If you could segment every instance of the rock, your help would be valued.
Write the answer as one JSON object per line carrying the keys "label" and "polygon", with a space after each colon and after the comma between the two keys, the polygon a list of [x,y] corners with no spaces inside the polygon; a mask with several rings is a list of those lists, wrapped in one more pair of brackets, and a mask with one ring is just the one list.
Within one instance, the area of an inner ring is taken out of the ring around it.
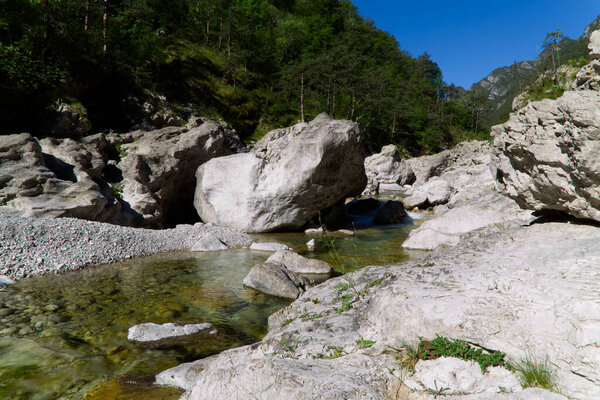
{"label": "rock", "polygon": [[600,165],[598,158],[600,131],[600,93],[593,91],[584,90],[575,92],[567,92],[561,97],[555,100],[546,100],[531,103],[516,113],[511,114],[508,122],[491,128],[496,152],[494,159],[495,175],[499,190],[516,201],[523,208],[533,210],[552,210],[564,212],[578,218],[600,220]]}
{"label": "rock", "polygon": [[92,129],[92,125],[88,117],[86,108],[81,103],[71,104],[59,100],[55,105],[55,109],[51,114],[43,129],[48,136],[60,138],[76,138],[85,134]]}
{"label": "rock", "polygon": [[432,179],[420,186],[415,190],[413,190],[411,195],[403,200],[406,206],[410,208],[425,208],[434,207],[434,206],[447,203],[454,192],[452,186],[444,180],[440,178]]}
{"label": "rock", "polygon": [[187,343],[217,335],[217,331],[213,325],[208,323],[180,325],[175,323],[168,323],[160,325],[153,323],[146,323],[132,326],[128,332],[127,339],[133,342],[153,346],[158,346],[171,345],[179,343]]}
{"label": "rock", "polygon": [[[338,398],[393,398],[406,374],[399,370],[396,359],[383,350],[416,342],[420,336],[429,341],[438,335],[467,341],[504,352],[513,359],[534,355],[550,361],[560,392],[572,399],[600,398],[600,360],[595,355],[600,352],[596,333],[600,320],[597,288],[600,284],[600,276],[592,267],[600,257],[600,228],[582,225],[550,223],[510,227],[505,230],[487,227],[466,235],[456,247],[434,253],[425,259],[396,265],[367,268],[344,277],[334,278],[309,289],[290,306],[269,317],[269,332],[260,343],[224,352],[205,361],[192,390],[187,393],[188,398],[243,399],[249,391],[259,398],[303,397],[309,399],[327,398],[328,393],[337,393]],[[456,399],[562,399],[566,397],[538,389],[521,390],[504,371],[487,370],[494,380],[474,380],[472,385],[463,385],[460,371],[455,378],[457,387],[473,387]],[[335,288],[347,282],[352,279],[354,290],[363,293],[347,308],[339,312],[342,302]],[[376,342],[370,349],[359,349],[355,344],[361,337]],[[316,357],[327,354],[332,345],[342,357],[327,360]],[[422,390],[411,395],[431,396]],[[501,385],[507,393],[495,393]],[[422,381],[432,378],[439,376],[425,375]],[[283,349],[281,343],[291,343]]]}
{"label": "rock", "polygon": [[121,146],[121,150],[124,155],[117,167],[123,172],[122,197],[136,213],[143,217],[143,225],[163,225],[170,222],[187,221],[197,219],[193,204],[196,171],[200,165],[214,157],[220,157],[231,153],[224,144],[225,138],[224,130],[217,122],[208,120],[198,127],[188,130],[184,128],[166,128],[145,133],[138,140]]}
{"label": "rock", "polygon": [[365,199],[360,199],[354,200],[346,204],[346,213],[354,215],[362,215],[367,214],[376,210],[381,206],[381,202],[377,199],[373,198],[367,198]]}
{"label": "rock", "polygon": [[268,262],[256,264],[250,271],[243,281],[244,285],[267,294],[285,298],[296,299],[304,291],[307,284],[304,279],[288,269],[283,264]]}
{"label": "rock", "polygon": [[398,184],[400,185],[411,184],[415,181],[416,177],[409,164],[401,160],[398,149],[395,145],[391,144],[382,148],[380,153],[371,155],[365,159],[365,169],[368,179],[367,190],[363,193],[368,194],[377,194],[382,188],[382,184]]}
{"label": "rock", "polygon": [[300,274],[330,274],[334,269],[327,263],[323,261],[315,259],[308,259],[288,250],[281,250],[276,252],[267,259],[266,262],[277,263],[283,264],[290,271]]}
{"label": "rock", "polygon": [[11,285],[16,283],[16,281],[9,277],[5,275],[0,275],[0,290],[2,290],[6,288]]}
{"label": "rock", "polygon": [[377,213],[374,218],[374,223],[378,225],[395,224],[401,223],[407,216],[407,213],[402,202],[394,200],[387,200],[383,206]]}
{"label": "rock", "polygon": [[271,242],[266,242],[261,243],[257,242],[253,242],[250,247],[251,249],[256,250],[265,251],[269,251],[274,252],[283,250],[287,250],[291,249],[287,245],[279,243]]}
{"label": "rock", "polygon": [[592,58],[596,59],[600,59],[600,31],[596,30],[597,31],[592,32],[590,36],[590,40],[588,46],[589,53]]}
{"label": "rock", "polygon": [[[93,220],[109,220],[120,211],[120,205],[96,183],[93,176],[102,162],[90,151],[70,140],[63,141],[49,140],[42,141],[49,153],[44,152],[39,142],[28,133],[0,136],[0,205],[7,205],[22,211],[28,216],[71,217]],[[63,142],[71,148],[60,149],[56,146]],[[66,158],[66,162],[56,156]]]}
{"label": "rock", "polygon": [[576,75],[576,79],[571,88],[574,90],[600,90],[600,60],[593,60],[592,62],[583,67],[578,71]]}
{"label": "rock", "polygon": [[316,243],[315,239],[310,239],[312,240],[309,240],[306,244],[309,249],[314,249],[316,247]]}
{"label": "rock", "polygon": [[355,234],[355,232],[351,230],[347,229],[341,229],[334,232],[335,233],[339,234],[343,236],[354,236]]}
{"label": "rock", "polygon": [[385,192],[393,192],[402,191],[404,188],[404,186],[400,186],[399,184],[383,184],[383,183],[379,185],[379,188],[380,192],[384,193]]}
{"label": "rock", "polygon": [[216,158],[202,165],[197,172],[197,183],[194,204],[203,221],[248,232],[265,232],[279,230],[298,230],[322,210],[341,202],[347,197],[360,194],[366,183],[358,124],[348,121],[336,121],[322,114],[308,124],[299,124],[289,128],[270,132],[248,153]]}
{"label": "rock", "polygon": [[323,227],[318,227],[320,228],[312,228],[305,230],[305,234],[319,234],[324,232],[325,231]]}
{"label": "rock", "polygon": [[443,395],[448,396],[466,393],[499,392],[515,392],[521,390],[521,386],[516,376],[504,368],[498,367],[489,368],[484,375],[481,370],[481,366],[472,361],[464,361],[457,358],[447,357],[442,357],[434,360],[422,360],[416,363],[414,375],[408,377],[404,382],[410,389],[435,391],[444,388]]}
{"label": "rock", "polygon": [[515,202],[497,193],[490,188],[487,194],[476,196],[469,202],[437,213],[434,217],[429,219],[417,228],[411,231],[402,245],[404,248],[424,250],[431,250],[441,246],[453,246],[459,243],[461,236],[469,232],[491,225],[501,230],[513,225],[520,225],[531,222],[533,218],[530,212],[520,209]]}
{"label": "rock", "polygon": [[197,241],[192,248],[191,251],[214,251],[227,250],[228,246],[223,243],[215,234],[211,233],[207,233],[207,234]]}
{"label": "rock", "polygon": [[170,369],[164,371],[156,375],[155,380],[155,384],[165,386],[178,387],[184,390],[191,390],[198,377],[198,375],[203,369],[204,360],[200,360],[194,362],[184,363]]}

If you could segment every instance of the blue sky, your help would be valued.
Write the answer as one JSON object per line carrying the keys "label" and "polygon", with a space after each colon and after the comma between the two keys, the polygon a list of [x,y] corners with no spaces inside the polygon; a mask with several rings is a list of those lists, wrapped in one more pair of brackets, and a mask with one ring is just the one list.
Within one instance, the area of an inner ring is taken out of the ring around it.
{"label": "blue sky", "polygon": [[428,52],[444,73],[444,81],[468,88],[473,83],[487,76],[493,69],[520,61],[534,59],[540,51],[540,45],[547,33],[560,28],[565,35],[575,39],[583,34],[584,28],[600,14],[600,0],[426,0],[352,0],[362,16],[372,19],[377,27],[395,36],[401,48],[415,56]]}

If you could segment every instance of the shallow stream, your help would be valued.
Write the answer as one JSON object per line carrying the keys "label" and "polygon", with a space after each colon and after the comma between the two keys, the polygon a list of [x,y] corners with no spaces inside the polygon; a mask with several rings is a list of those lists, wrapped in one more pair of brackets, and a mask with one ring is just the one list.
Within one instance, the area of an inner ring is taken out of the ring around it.
{"label": "shallow stream", "polygon": [[[182,392],[171,389],[150,387],[154,374],[178,364],[214,354],[226,349],[258,341],[265,335],[268,315],[290,303],[289,301],[259,293],[242,285],[242,280],[253,265],[266,259],[271,253],[249,250],[229,250],[209,253],[172,253],[137,259],[60,275],[35,277],[23,280],[0,293],[0,398],[37,400],[56,399],[156,399],[178,399]],[[401,245],[413,224],[357,229],[354,236],[328,235],[307,235],[303,233],[259,235],[259,240],[284,242],[304,256],[326,260],[341,274],[367,265],[378,265],[420,257],[423,253],[410,253],[402,249]],[[192,346],[181,346],[158,350],[131,344],[126,338],[129,326],[145,322],[164,323],[168,322],[213,323],[221,333],[217,339]],[[312,251],[308,250],[305,243],[312,238],[317,239],[317,247]]]}

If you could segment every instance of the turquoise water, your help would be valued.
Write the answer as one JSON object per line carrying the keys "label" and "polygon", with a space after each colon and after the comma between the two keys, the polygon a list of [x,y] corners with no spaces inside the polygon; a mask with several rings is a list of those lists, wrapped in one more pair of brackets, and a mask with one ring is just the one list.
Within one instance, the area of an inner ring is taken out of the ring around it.
{"label": "turquoise water", "polygon": [[[79,399],[89,393],[88,399],[171,399],[180,397],[179,391],[149,388],[153,374],[181,363],[214,354],[226,349],[258,341],[265,335],[268,315],[289,304],[289,300],[268,296],[242,286],[242,280],[253,265],[266,259],[270,253],[248,250],[230,250],[210,253],[172,253],[127,261],[54,276],[35,277],[23,280],[0,293],[0,398],[37,400],[56,399]],[[379,228],[358,229],[352,238],[334,234],[306,235],[302,233],[259,235],[260,241],[276,241],[285,243],[301,254],[330,262],[340,273],[371,265],[402,261],[421,256],[423,253],[408,253],[400,247],[412,225],[398,225]],[[145,322],[213,323],[221,333],[217,339],[190,346],[181,346],[164,349],[150,349],[129,343],[126,338],[128,327]],[[316,239],[317,247],[311,252],[305,245],[311,237]]]}

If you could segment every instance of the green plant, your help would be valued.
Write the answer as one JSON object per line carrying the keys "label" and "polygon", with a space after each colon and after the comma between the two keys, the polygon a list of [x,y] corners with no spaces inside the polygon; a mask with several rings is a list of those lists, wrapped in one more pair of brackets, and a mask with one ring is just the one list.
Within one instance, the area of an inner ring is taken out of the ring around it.
{"label": "green plant", "polygon": [[282,324],[281,323],[281,327],[284,327],[288,325],[294,321],[295,319],[296,318],[292,318],[284,320]]}
{"label": "green plant", "polygon": [[289,355],[294,356],[298,346],[298,338],[294,343],[290,342],[288,338],[282,337],[278,342],[281,348],[284,353],[288,353]]}
{"label": "green plant", "polygon": [[555,381],[549,361],[546,359],[543,360],[537,359],[531,356],[526,356],[526,357],[518,361],[510,363],[509,367],[519,375],[521,386],[524,388],[533,387],[537,387],[549,390],[555,390]]}
{"label": "green plant", "polygon": [[356,344],[359,349],[363,349],[372,347],[376,342],[371,340],[365,339],[361,337],[356,342]]}
{"label": "green plant", "polygon": [[450,390],[450,388],[448,387],[442,387],[438,388],[436,379],[434,381],[435,389],[427,389],[427,392],[433,395],[434,399],[438,397],[437,396],[445,395],[444,392]]}
{"label": "green plant", "polygon": [[420,343],[416,345],[405,344],[400,348],[389,347],[398,353],[397,361],[400,366],[411,373],[415,371],[415,366],[419,359],[419,349]]}
{"label": "green plant", "polygon": [[111,185],[111,186],[113,197],[117,198],[121,198],[123,190],[123,186],[122,182],[117,182],[112,184]]}
{"label": "green plant", "polygon": [[305,314],[299,317],[304,322],[308,321],[322,318],[324,316],[321,314]]}
{"label": "green plant", "polygon": [[341,357],[347,354],[343,349],[342,347],[338,346],[328,346],[325,351],[329,353],[319,353],[315,356],[313,356],[313,358],[318,359],[333,359]]}

